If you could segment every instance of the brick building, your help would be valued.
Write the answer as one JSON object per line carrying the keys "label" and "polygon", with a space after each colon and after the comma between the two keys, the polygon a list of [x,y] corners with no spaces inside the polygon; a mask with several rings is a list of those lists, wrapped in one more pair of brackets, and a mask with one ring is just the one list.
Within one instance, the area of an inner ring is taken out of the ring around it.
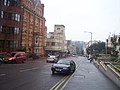
{"label": "brick building", "polygon": [[19,0],[0,0],[0,52],[11,51],[16,50],[16,48],[20,48],[21,46],[21,38],[22,22],[22,10],[20,6],[21,2],[20,4]]}
{"label": "brick building", "polygon": [[23,24],[22,39],[22,48],[24,48],[25,47],[28,52],[36,53],[38,55],[44,56],[45,54],[45,34],[46,36],[45,32],[46,33],[45,29],[45,25],[44,10],[44,5],[43,3],[42,5],[40,0],[22,0],[22,4],[21,6],[23,10]]}
{"label": "brick building", "polygon": [[37,53],[35,54],[43,56],[45,55],[45,37],[46,33],[45,26],[44,9],[44,5],[43,3],[42,5],[40,0],[0,0],[0,52],[7,51],[14,51],[18,49],[22,49],[25,48],[27,52]]}

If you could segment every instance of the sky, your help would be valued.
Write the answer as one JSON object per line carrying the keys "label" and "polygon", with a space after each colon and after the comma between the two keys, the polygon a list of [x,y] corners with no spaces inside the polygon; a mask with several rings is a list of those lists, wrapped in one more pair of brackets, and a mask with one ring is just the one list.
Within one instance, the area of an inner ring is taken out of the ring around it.
{"label": "sky", "polygon": [[[90,41],[91,35],[89,32],[92,32],[92,39],[94,40],[101,41],[105,41],[108,37],[110,34],[111,36],[114,34],[119,35],[120,33],[120,0],[41,0],[41,2],[45,5],[44,10],[45,8],[44,15],[44,16],[46,20],[47,32],[53,32],[54,30],[54,25],[56,24],[60,24],[65,25],[65,32],[66,38],[67,40],[78,41],[86,41],[84,42]],[[88,32],[85,32],[86,31]]]}

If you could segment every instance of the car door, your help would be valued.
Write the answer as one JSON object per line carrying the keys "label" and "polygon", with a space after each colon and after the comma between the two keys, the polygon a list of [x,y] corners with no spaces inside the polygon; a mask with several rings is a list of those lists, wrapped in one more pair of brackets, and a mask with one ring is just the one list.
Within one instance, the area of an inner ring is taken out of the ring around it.
{"label": "car door", "polygon": [[75,69],[75,65],[73,61],[70,62],[71,67],[71,71],[73,71]]}
{"label": "car door", "polygon": [[16,57],[16,61],[19,62],[21,61],[21,54],[17,54]]}

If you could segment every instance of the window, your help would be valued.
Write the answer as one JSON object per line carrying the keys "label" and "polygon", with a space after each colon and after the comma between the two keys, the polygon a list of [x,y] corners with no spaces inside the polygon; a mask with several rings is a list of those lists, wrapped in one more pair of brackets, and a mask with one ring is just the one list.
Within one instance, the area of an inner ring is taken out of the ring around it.
{"label": "window", "polygon": [[14,34],[19,34],[19,28],[16,28],[15,26],[14,30]]}
{"label": "window", "polygon": [[18,47],[18,41],[14,41],[14,45],[13,43],[15,49],[16,48]]}
{"label": "window", "polygon": [[36,45],[38,43],[38,39],[40,38],[36,37]]}
{"label": "window", "polygon": [[20,15],[18,15],[18,18],[17,20],[19,23],[20,19]]}
{"label": "window", "polygon": [[12,13],[12,18],[10,19],[15,20],[15,15],[16,14]]}
{"label": "window", "polygon": [[60,30],[60,28],[57,28],[57,30]]}
{"label": "window", "polygon": [[0,32],[2,32],[2,26],[0,26]]}
{"label": "window", "polygon": [[52,42],[51,45],[54,46],[55,46],[55,42]]}
{"label": "window", "polygon": [[41,15],[41,11],[38,11],[38,15]]}
{"label": "window", "polygon": [[8,6],[10,6],[10,1],[8,0],[7,5]]}
{"label": "window", "polygon": [[4,0],[4,4],[6,7],[7,3],[7,0]]}
{"label": "window", "polygon": [[0,16],[2,19],[3,17],[3,11],[1,11]]}
{"label": "window", "polygon": [[17,22],[18,18],[18,14],[15,14],[15,19]]}
{"label": "window", "polygon": [[4,48],[4,40],[0,40],[0,48]]}

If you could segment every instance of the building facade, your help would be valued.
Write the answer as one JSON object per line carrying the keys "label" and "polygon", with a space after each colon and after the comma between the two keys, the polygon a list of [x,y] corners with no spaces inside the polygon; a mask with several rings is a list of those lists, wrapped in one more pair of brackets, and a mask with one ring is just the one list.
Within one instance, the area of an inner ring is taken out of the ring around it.
{"label": "building facade", "polygon": [[17,49],[21,47],[21,41],[22,25],[22,13],[21,4],[20,0],[0,0],[0,52],[7,52],[5,51],[9,52]]}
{"label": "building facade", "polygon": [[26,48],[27,52],[29,52],[34,53],[38,55],[43,56],[45,55],[45,37],[46,33],[45,35],[46,31],[45,26],[44,9],[44,5],[43,3],[42,5],[40,0],[22,0],[22,4],[21,6],[23,10],[23,19],[22,30],[23,28],[22,33],[22,48]]}
{"label": "building facade", "polygon": [[59,54],[61,56],[65,56],[65,55],[67,52],[67,45],[65,33],[65,26],[63,25],[55,25],[54,28],[54,32],[49,32],[47,38],[46,50],[48,54],[52,54],[57,55]]}
{"label": "building facade", "polygon": [[114,41],[116,44],[116,48],[115,46],[116,50],[117,52],[118,50],[118,54],[120,57],[120,35],[115,35],[113,36],[109,36],[107,40],[106,38],[106,48],[113,48],[114,46],[112,40],[116,40]]}
{"label": "building facade", "polygon": [[40,0],[0,0],[0,52],[6,51],[6,52],[25,48],[27,52],[29,52],[34,53],[38,55],[43,56],[45,55],[45,40],[46,30],[45,26],[44,9],[44,5],[43,3],[42,5]]}

